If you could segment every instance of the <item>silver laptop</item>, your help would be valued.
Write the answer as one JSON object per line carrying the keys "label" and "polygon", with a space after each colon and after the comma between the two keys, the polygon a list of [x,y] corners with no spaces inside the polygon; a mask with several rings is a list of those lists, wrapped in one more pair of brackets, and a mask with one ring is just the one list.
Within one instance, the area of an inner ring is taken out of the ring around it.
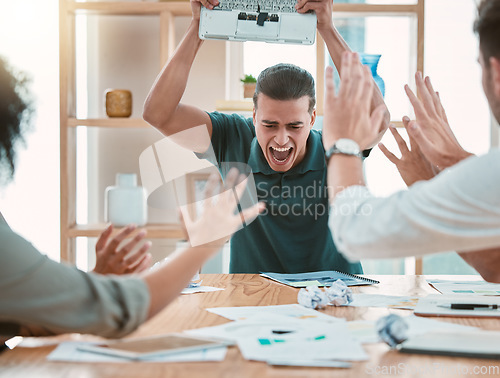
{"label": "silver laptop", "polygon": [[316,32],[317,19],[315,13],[300,14],[295,11],[296,0],[220,0],[219,5],[212,10],[202,7],[200,20],[199,35],[201,39],[213,39],[235,41],[262,41],[274,43],[286,43],[310,45],[314,43]]}

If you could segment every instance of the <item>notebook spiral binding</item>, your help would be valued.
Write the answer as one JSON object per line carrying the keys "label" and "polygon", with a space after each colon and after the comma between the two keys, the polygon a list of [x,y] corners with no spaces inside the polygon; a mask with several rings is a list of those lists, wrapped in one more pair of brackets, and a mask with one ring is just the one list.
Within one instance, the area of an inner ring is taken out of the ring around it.
{"label": "notebook spiral binding", "polygon": [[377,284],[381,282],[380,281],[356,275],[356,274],[347,273],[334,270],[336,273],[347,276],[365,281],[373,284]]}

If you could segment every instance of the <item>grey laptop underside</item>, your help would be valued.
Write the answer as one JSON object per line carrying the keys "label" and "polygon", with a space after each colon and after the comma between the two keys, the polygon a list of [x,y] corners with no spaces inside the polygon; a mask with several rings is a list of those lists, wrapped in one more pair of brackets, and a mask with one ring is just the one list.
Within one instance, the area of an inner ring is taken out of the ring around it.
{"label": "grey laptop underside", "polygon": [[246,3],[231,1],[221,2],[221,9],[208,10],[202,6],[200,19],[199,36],[203,39],[213,39],[235,41],[261,41],[274,43],[313,44],[315,40],[317,19],[315,13],[299,14],[294,10],[292,0],[280,0],[286,5],[274,4],[267,0],[267,4],[259,0],[250,0]]}

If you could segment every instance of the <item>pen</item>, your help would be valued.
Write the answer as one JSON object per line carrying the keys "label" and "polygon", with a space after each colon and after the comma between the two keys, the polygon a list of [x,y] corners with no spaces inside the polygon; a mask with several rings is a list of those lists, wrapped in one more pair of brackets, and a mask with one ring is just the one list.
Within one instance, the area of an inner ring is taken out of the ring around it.
{"label": "pen", "polygon": [[448,306],[449,305],[443,305],[439,307],[441,307],[459,310],[473,310],[477,309],[482,310],[495,310],[499,308],[499,306],[495,304],[475,304],[457,303],[453,303]]}

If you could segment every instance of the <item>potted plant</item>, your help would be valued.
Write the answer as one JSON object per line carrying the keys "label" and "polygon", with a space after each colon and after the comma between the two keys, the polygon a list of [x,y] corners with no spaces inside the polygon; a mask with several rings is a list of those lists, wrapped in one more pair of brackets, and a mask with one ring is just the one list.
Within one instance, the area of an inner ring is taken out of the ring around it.
{"label": "potted plant", "polygon": [[242,79],[239,80],[243,83],[244,90],[244,94],[243,97],[246,98],[252,98],[256,88],[256,79],[253,75],[249,74],[251,75],[244,75],[246,76]]}

